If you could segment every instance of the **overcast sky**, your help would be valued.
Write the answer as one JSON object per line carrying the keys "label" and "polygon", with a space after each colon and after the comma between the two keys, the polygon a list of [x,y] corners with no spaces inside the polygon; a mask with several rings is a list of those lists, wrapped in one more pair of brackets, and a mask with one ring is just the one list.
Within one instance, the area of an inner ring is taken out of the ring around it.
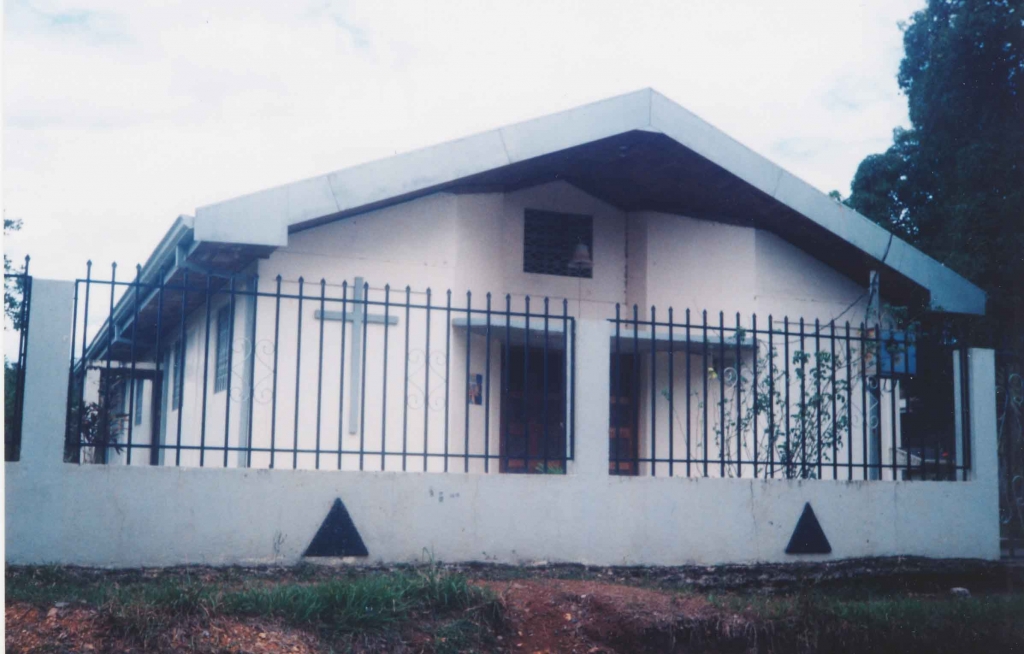
{"label": "overcast sky", "polygon": [[839,189],[845,196],[859,160],[888,146],[894,126],[907,124],[906,103],[894,79],[903,50],[898,24],[923,5],[923,0],[718,0],[590,2],[459,2],[305,1],[184,2],[172,7],[132,1],[7,0],[4,11],[3,94],[3,201],[5,217],[24,219],[24,231],[5,241],[5,251],[19,257],[30,252],[35,275],[70,279],[83,274],[87,258],[105,267],[115,259],[124,270],[144,261],[176,216],[213,202],[649,86],[657,90],[824,191]]}

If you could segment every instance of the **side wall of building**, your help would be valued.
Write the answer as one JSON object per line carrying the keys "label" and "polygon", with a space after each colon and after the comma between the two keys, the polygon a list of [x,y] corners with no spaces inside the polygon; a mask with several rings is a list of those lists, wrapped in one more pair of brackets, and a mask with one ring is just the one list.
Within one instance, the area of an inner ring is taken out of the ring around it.
{"label": "side wall of building", "polygon": [[[210,301],[211,325],[207,350],[206,304],[187,317],[182,416],[172,403],[178,383],[170,356],[181,337],[179,326],[167,329],[162,348],[165,383],[162,443],[183,446],[162,464],[198,465],[200,444],[230,447],[227,466],[270,466],[270,449],[285,449],[285,464],[301,467],[381,467],[381,457],[319,460],[314,449],[397,452],[436,451],[487,454],[499,446],[503,346],[499,335],[466,337],[466,330],[451,327],[453,320],[467,320],[490,302],[494,311],[524,312],[528,295],[532,314],[541,314],[547,297],[551,316],[611,319],[619,303],[622,317],[629,318],[635,304],[641,321],[648,320],[652,304],[663,322],[673,307],[675,323],[701,324],[704,309],[714,329],[723,313],[726,325],[750,327],[755,312],[765,329],[767,317],[828,321],[863,320],[868,302],[866,288],[771,233],[752,228],[653,212],[625,213],[564,182],[554,182],[509,193],[437,194],[291,234],[288,244],[254,266],[261,298],[236,297],[229,392],[215,390],[217,312],[231,301],[226,290]],[[593,216],[593,270],[590,279],[524,273],[524,215],[527,208]],[[358,332],[351,316],[357,278],[368,284],[369,313],[382,316],[386,297],[393,326],[367,323],[364,342],[353,343]],[[640,439],[646,441],[652,424],[665,438],[671,413],[664,407],[652,423],[650,407],[664,402],[667,379],[642,390]],[[465,405],[466,374],[487,378],[487,409]],[[384,469],[423,468],[425,462],[385,456]],[[362,376],[352,377],[354,347],[367,350]],[[321,289],[324,310],[350,318],[319,321]],[[684,377],[674,381],[675,398],[688,398]],[[705,363],[690,355],[691,382]],[[203,456],[203,465],[225,465],[222,455]],[[676,355],[675,370],[686,370],[686,355]],[[649,378],[649,361],[641,362],[642,379]],[[665,355],[659,355],[660,376],[667,370]],[[438,410],[446,392],[450,411]],[[302,278],[301,327],[298,295]]]}

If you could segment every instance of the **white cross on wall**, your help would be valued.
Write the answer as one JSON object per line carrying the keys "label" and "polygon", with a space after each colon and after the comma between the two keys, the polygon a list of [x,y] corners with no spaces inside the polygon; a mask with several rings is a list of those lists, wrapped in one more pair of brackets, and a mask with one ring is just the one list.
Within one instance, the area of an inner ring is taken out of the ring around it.
{"label": "white cross on wall", "polygon": [[388,326],[397,325],[399,317],[390,315],[371,314],[366,311],[365,296],[366,285],[363,277],[356,277],[354,290],[353,309],[349,311],[324,311],[316,310],[315,317],[327,321],[344,321],[353,323],[350,362],[350,395],[349,434],[358,433],[362,366],[362,354],[363,326],[369,324],[384,324]]}

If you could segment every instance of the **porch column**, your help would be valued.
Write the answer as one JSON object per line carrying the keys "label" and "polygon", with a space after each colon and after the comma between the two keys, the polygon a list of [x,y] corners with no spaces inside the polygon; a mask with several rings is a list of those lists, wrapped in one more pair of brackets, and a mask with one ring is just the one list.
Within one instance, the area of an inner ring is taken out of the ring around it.
{"label": "porch column", "polygon": [[970,348],[968,352],[968,383],[970,442],[970,480],[993,485],[993,510],[998,512],[998,448],[995,379],[995,358],[993,349]]}
{"label": "porch column", "polygon": [[22,421],[21,464],[35,468],[57,468],[63,463],[69,364],[74,296],[74,282],[32,279]]}
{"label": "porch column", "polygon": [[575,456],[572,474],[592,477],[608,475],[609,457],[609,440],[610,362],[608,322],[604,320],[579,319],[576,340],[576,379],[575,412],[576,419]]}
{"label": "porch column", "polygon": [[982,530],[973,536],[989,548],[989,558],[998,559],[1000,555],[999,503],[998,437],[995,381],[995,355],[992,349],[970,348],[968,352],[967,367],[970,437],[970,450],[968,454],[970,465],[969,483],[978,485],[980,497],[978,509],[985,517]]}

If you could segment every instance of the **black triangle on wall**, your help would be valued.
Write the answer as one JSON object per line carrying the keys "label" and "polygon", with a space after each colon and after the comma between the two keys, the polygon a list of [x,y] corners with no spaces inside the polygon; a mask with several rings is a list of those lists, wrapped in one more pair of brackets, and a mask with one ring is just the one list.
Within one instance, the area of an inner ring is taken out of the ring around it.
{"label": "black triangle on wall", "polygon": [[789,554],[831,554],[832,548],[819,523],[809,503],[805,503],[804,510],[798,521],[785,552]]}
{"label": "black triangle on wall", "polygon": [[362,539],[342,501],[338,498],[334,503],[325,519],[304,554],[305,557],[341,557],[354,556],[363,557],[368,556],[368,551]]}

